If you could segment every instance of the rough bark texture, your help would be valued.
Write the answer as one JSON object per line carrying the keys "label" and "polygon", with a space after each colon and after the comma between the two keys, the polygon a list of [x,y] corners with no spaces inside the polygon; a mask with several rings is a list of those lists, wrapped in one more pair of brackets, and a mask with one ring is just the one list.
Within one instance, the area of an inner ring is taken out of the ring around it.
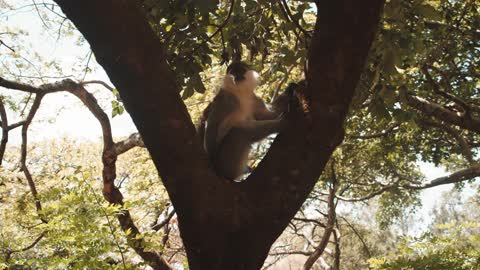
{"label": "rough bark texture", "polygon": [[182,101],[166,61],[161,44],[146,21],[136,1],[126,0],[55,0],[90,43],[98,61],[102,65],[117,88],[150,153],[177,212],[181,234],[187,252],[190,269],[260,269],[272,244],[288,224],[302,204],[313,187],[333,151],[343,138],[343,122],[378,23],[380,13],[384,0],[357,0],[319,1],[318,10],[319,14],[309,56],[308,88],[304,91],[306,112],[292,115],[292,127],[277,137],[266,157],[246,181],[237,184],[217,177],[208,166],[207,159],[196,137],[194,126]]}

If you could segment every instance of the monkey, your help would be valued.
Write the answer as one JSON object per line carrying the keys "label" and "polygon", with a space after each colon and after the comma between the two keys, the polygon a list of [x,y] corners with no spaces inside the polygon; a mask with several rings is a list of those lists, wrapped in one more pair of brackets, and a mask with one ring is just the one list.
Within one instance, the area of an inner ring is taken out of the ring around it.
{"label": "monkey", "polygon": [[235,180],[248,171],[247,161],[250,150],[252,144],[263,139],[271,134],[280,132],[286,123],[285,113],[287,112],[294,87],[289,85],[288,89],[274,100],[272,109],[268,109],[263,100],[254,93],[260,81],[259,74],[253,70],[245,62],[234,62],[228,66],[221,89],[204,111],[197,129],[201,142],[208,156],[210,164],[218,175],[229,180]]}

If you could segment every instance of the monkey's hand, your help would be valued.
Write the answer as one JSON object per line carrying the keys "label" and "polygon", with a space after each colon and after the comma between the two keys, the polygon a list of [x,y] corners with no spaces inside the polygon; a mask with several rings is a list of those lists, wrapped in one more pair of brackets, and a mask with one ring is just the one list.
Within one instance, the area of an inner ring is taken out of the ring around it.
{"label": "monkey's hand", "polygon": [[274,110],[274,111],[278,112],[280,116],[282,116],[289,112],[294,108],[295,104],[295,92],[300,86],[299,84],[295,83],[289,83],[287,87],[283,93],[282,93],[273,101],[272,106]]}

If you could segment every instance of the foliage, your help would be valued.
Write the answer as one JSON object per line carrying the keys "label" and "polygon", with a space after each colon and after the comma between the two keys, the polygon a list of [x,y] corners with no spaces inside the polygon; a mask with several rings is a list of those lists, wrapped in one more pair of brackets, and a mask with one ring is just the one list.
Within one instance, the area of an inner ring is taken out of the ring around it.
{"label": "foliage", "polygon": [[[0,262],[9,267],[17,267],[24,266],[30,269],[46,268],[51,269],[125,269],[122,260],[124,255],[126,269],[135,269],[143,264],[127,245],[124,233],[119,228],[115,217],[121,209],[105,202],[99,192],[100,188],[99,176],[100,161],[96,155],[101,147],[97,144],[76,142],[66,139],[59,141],[47,141],[32,145],[30,152],[31,171],[35,173],[43,207],[41,214],[36,212],[31,202],[31,196],[22,174],[6,169],[2,170],[0,192],[1,201],[0,214],[3,221],[0,225]],[[140,222],[141,227],[150,232],[145,235],[144,245],[151,249],[160,249],[161,232],[157,233],[148,229],[168,201],[167,195],[161,186],[147,154],[141,150],[128,153],[119,162],[119,185],[126,189],[127,202],[126,207],[133,209]],[[35,246],[23,252],[9,253],[13,250],[18,250],[30,245],[41,234],[46,234]],[[5,160],[10,164],[15,164],[16,156],[16,149],[12,148]],[[48,218],[48,223],[41,223],[38,214]]]}
{"label": "foliage", "polygon": [[427,233],[418,238],[407,238],[400,244],[399,253],[389,259],[383,258],[377,258],[369,260],[371,269],[386,270],[394,270],[398,269],[413,270],[427,269],[464,270],[472,270],[480,268],[480,254],[479,250],[480,244],[480,238],[476,235],[472,235],[465,237],[463,230],[469,227],[480,227],[479,223],[472,223],[459,226],[449,226],[442,235],[436,236]]}

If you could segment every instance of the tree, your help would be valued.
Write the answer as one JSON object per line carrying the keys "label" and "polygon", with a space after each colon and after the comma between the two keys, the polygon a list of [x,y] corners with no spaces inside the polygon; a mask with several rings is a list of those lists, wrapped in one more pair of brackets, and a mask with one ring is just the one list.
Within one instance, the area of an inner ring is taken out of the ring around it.
{"label": "tree", "polygon": [[[131,115],[150,153],[177,212],[182,237],[187,253],[191,269],[260,269],[273,241],[278,237],[310,192],[332,152],[343,138],[343,123],[377,26],[383,1],[371,0],[368,5],[353,1],[341,1],[334,3],[323,1],[318,2],[318,17],[308,53],[309,62],[307,76],[308,86],[302,94],[308,107],[308,112],[293,114],[292,129],[280,135],[261,164],[245,182],[234,184],[218,178],[208,167],[206,157],[196,139],[193,125],[178,92],[178,87],[167,64],[161,44],[147,22],[139,4],[132,1],[56,1],[67,16],[78,28],[89,42],[96,57],[118,89],[127,110]],[[122,203],[121,195],[113,183],[115,176],[111,166],[115,162],[116,154],[113,150],[113,141],[107,136],[104,142],[104,195],[110,203]],[[155,269],[169,269],[168,265],[154,252],[140,254]],[[82,91],[80,85],[66,81],[62,89],[68,89],[90,103],[91,98]],[[125,214],[119,217],[122,227],[131,227],[129,216]],[[37,101],[47,92],[43,89],[29,89],[37,94]],[[2,79],[2,86],[21,88]],[[178,170],[179,166],[189,164],[190,170]],[[94,113],[95,107],[89,107]],[[171,153],[168,157],[162,153]]]}

